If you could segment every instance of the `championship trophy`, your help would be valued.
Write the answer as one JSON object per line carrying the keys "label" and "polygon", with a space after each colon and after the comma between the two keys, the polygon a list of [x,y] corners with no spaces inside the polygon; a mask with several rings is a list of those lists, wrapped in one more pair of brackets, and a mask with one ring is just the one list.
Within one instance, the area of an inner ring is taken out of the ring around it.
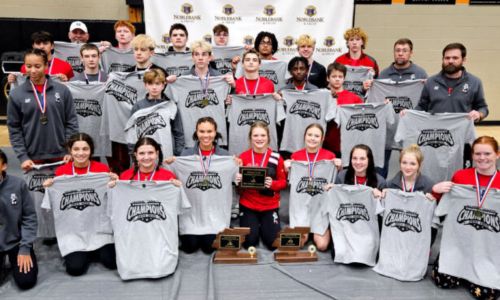
{"label": "championship trophy", "polygon": [[215,241],[214,239],[213,247],[217,249],[213,261],[214,263],[227,264],[244,264],[257,263],[257,257],[256,248],[252,246],[248,248],[248,252],[244,251],[240,251],[246,235],[250,234],[250,228],[246,227],[237,227],[235,228],[227,228],[217,234]]}
{"label": "championship trophy", "polygon": [[297,227],[293,228],[287,227],[279,232],[278,236],[272,245],[277,248],[274,254],[275,260],[282,263],[305,262],[317,261],[318,257],[317,258],[316,248],[314,245],[310,245],[307,251],[300,251],[307,239],[310,229],[309,227]]}

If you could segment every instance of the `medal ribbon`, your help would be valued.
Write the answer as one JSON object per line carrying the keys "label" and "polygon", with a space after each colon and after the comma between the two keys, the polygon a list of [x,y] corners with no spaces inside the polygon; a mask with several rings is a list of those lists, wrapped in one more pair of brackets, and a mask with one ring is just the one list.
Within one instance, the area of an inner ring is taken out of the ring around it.
{"label": "medal ribbon", "polygon": [[203,97],[208,99],[208,89],[210,78],[209,69],[207,72],[204,80],[198,76],[200,83],[202,91]]}
{"label": "medal ribbon", "polygon": [[43,87],[41,101],[38,95],[38,91],[37,91],[35,86],[31,80],[30,81],[33,91],[34,96],[37,102],[39,108],[43,116],[45,114],[46,110],[46,103],[47,105],[46,98],[46,94],[47,80],[45,80]]}
{"label": "medal ribbon", "polygon": [[[150,179],[145,178],[145,181],[153,181],[154,176],[156,172],[156,164],[154,170],[149,178]],[[141,181],[140,177],[140,173],[141,173],[138,169],[137,177],[137,181]]]}
{"label": "medal ribbon", "polygon": [[54,63],[54,59],[52,59],[49,63],[49,69],[47,75],[52,75],[52,70]]}
{"label": "medal ribbon", "polygon": [[260,75],[259,78],[257,80],[254,90],[252,94],[250,94],[249,88],[248,86],[246,77],[243,77],[244,84],[245,86],[247,96],[248,95],[256,95],[258,90],[258,88],[260,81]]}
{"label": "medal ribbon", "polygon": [[199,155],[200,157],[200,161],[202,168],[202,170],[205,178],[208,174],[211,162],[211,160],[213,153],[213,148],[211,149],[209,157],[207,166],[205,166],[205,165],[202,153],[200,148],[198,148]]}
{"label": "medal ribbon", "polygon": [[317,160],[320,150],[319,152],[319,148],[317,151],[312,162],[310,161],[309,154],[305,148],[306,157],[308,162],[309,182],[310,181],[311,181],[314,176],[314,170],[315,164]]}
{"label": "medal ribbon", "polygon": [[[88,85],[89,83],[90,82],[86,73],[84,71],[83,73],[87,83]],[[100,82],[101,78],[101,73],[102,72],[98,71],[98,80],[96,81]]]}
{"label": "medal ribbon", "polygon": [[[74,161],[72,164],[72,173],[73,175],[77,175],[77,174],[75,171]],[[89,165],[88,165],[86,174],[88,174],[90,171],[91,162],[89,160]]]}
{"label": "medal ribbon", "polygon": [[[266,149],[264,153],[264,155],[260,163],[260,167],[263,167],[263,165],[266,160],[267,155],[268,151],[268,149]],[[252,166],[256,166],[255,162],[255,158],[253,148],[252,150]]]}
{"label": "medal ribbon", "polygon": [[413,192],[414,190],[415,182],[408,191],[406,188],[406,181],[403,175],[401,176],[401,180],[402,190],[405,192]]}
{"label": "medal ribbon", "polygon": [[491,188],[491,186],[497,173],[497,171],[494,172],[494,173],[489,180],[489,181],[483,194],[481,195],[480,187],[479,182],[479,176],[477,170],[475,170],[476,193],[479,210],[482,207],[486,199],[486,197],[488,193]]}

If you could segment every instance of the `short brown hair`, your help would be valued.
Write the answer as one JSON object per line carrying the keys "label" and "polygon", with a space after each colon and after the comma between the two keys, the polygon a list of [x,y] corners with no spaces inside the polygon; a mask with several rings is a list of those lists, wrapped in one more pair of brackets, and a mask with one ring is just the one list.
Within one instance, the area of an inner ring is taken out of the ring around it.
{"label": "short brown hair", "polygon": [[446,52],[450,50],[454,50],[456,49],[461,51],[461,57],[464,58],[466,57],[467,51],[465,46],[461,43],[451,43],[447,45],[446,45],[442,52],[442,56],[444,57],[445,53]]}
{"label": "short brown hair", "polygon": [[158,80],[163,83],[167,82],[166,81],[166,77],[165,74],[162,70],[154,68],[145,72],[143,78],[143,82],[146,83],[151,84]]}
{"label": "short brown hair", "polygon": [[347,68],[344,65],[337,62],[336,62],[329,64],[327,68],[327,78],[328,78],[334,70],[339,71],[343,73],[344,77],[345,77],[347,72]]}
{"label": "short brown hair", "polygon": [[85,43],[87,44],[83,44],[80,49],[80,55],[83,56],[83,51],[92,50],[98,51],[97,52],[98,56],[100,56],[99,48],[94,44],[90,43]]}
{"label": "short brown hair", "polygon": [[114,30],[116,31],[118,27],[127,27],[131,32],[131,33],[135,35],[136,31],[136,29],[134,25],[130,22],[126,20],[118,20],[114,25]]}
{"label": "short brown hair", "polygon": [[411,40],[407,38],[401,38],[397,40],[394,44],[393,48],[397,47],[395,46],[398,45],[409,45],[411,52],[413,49],[413,44]]}
{"label": "short brown hair", "polygon": [[213,33],[214,35],[218,33],[223,32],[229,33],[228,27],[223,24],[217,24],[217,25],[213,27]]}
{"label": "short brown hair", "polygon": [[261,58],[258,52],[254,49],[250,49],[246,51],[245,51],[242,57],[242,62],[244,61],[246,56],[250,54],[254,54],[257,55],[259,63],[261,63]]}

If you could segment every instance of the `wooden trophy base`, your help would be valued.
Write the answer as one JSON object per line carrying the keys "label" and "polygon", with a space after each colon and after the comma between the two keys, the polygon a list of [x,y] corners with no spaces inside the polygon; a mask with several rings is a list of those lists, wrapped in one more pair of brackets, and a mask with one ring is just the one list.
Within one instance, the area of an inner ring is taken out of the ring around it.
{"label": "wooden trophy base", "polygon": [[246,252],[224,251],[218,251],[215,255],[213,261],[214,263],[219,264],[253,264],[257,263],[257,253],[256,253],[252,255],[250,253]]}
{"label": "wooden trophy base", "polygon": [[318,261],[317,253],[312,253],[305,251],[278,251],[280,252],[275,252],[274,255],[275,261],[282,263],[308,262]]}

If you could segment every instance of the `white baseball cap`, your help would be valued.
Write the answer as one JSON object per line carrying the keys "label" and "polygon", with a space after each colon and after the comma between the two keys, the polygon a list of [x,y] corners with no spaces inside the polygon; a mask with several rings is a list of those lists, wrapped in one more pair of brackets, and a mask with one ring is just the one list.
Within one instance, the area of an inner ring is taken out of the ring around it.
{"label": "white baseball cap", "polygon": [[70,31],[72,31],[76,29],[80,29],[86,33],[88,33],[88,31],[87,27],[83,22],[79,21],[75,21],[71,23],[70,27]]}

